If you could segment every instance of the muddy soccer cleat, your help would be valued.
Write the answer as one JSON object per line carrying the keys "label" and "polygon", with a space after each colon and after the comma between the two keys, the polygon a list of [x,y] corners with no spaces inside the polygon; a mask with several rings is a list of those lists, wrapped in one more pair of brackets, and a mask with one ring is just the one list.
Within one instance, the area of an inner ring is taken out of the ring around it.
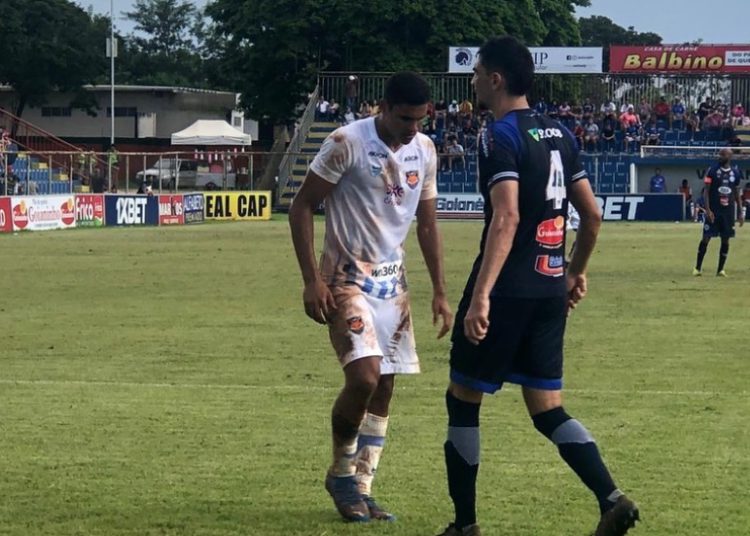
{"label": "muddy soccer cleat", "polygon": [[639,509],[636,504],[624,495],[622,495],[617,500],[613,508],[603,514],[593,536],[623,536],[627,533],[629,529],[634,527],[636,522],[640,519]]}
{"label": "muddy soccer cleat", "polygon": [[370,513],[367,505],[363,500],[359,492],[357,482],[354,475],[341,477],[337,477],[327,473],[325,481],[325,488],[331,496],[338,511],[344,520],[352,522],[368,522],[370,519]]}

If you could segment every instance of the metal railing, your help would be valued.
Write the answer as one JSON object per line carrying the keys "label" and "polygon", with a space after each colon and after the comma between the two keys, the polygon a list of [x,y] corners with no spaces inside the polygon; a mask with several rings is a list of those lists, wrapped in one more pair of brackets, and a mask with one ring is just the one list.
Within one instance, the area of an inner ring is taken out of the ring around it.
{"label": "metal railing", "polygon": [[300,153],[302,145],[306,139],[309,131],[315,119],[315,110],[320,90],[319,86],[316,86],[300,119],[295,132],[288,146],[285,154],[279,166],[277,196],[276,202],[278,202],[283,192],[288,186],[292,178],[292,171],[297,159],[296,155]]}
{"label": "metal railing", "polygon": [[147,153],[121,152],[113,153],[70,151],[0,151],[0,195],[21,194],[48,194],[82,192],[98,193],[123,191],[132,192],[149,187],[152,191],[207,190],[252,190],[272,154],[236,151],[206,151]]}

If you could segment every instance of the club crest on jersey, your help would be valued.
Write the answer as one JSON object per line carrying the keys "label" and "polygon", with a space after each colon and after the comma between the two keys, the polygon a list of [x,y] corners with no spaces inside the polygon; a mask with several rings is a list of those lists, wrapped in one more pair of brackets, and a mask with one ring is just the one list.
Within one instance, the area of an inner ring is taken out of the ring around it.
{"label": "club crest on jersey", "polygon": [[564,260],[563,256],[557,255],[539,255],[536,259],[535,270],[542,275],[550,277],[560,277],[564,275]]}
{"label": "club crest on jersey", "polygon": [[374,165],[370,165],[370,172],[371,176],[376,177],[380,175],[382,171],[382,167],[380,166]]}
{"label": "club crest on jersey", "polygon": [[536,141],[538,142],[541,140],[551,138],[562,138],[563,136],[562,131],[557,128],[545,128],[543,129],[533,128],[527,130],[528,134]]}
{"label": "club crest on jersey", "polygon": [[546,220],[537,225],[536,240],[542,247],[550,249],[556,249],[563,245],[565,230],[565,220],[563,216],[559,216],[555,218]]}
{"label": "club crest on jersey", "polygon": [[385,204],[395,206],[400,206],[402,203],[402,199],[405,192],[402,186],[398,184],[388,184],[386,188],[386,194],[384,200]]}
{"label": "club crest on jersey", "polygon": [[418,170],[406,171],[406,183],[411,189],[415,189],[419,183],[419,179]]}
{"label": "club crest on jersey", "polygon": [[355,316],[347,319],[347,323],[349,327],[350,331],[356,334],[361,334],[364,330],[364,322],[360,316]]}

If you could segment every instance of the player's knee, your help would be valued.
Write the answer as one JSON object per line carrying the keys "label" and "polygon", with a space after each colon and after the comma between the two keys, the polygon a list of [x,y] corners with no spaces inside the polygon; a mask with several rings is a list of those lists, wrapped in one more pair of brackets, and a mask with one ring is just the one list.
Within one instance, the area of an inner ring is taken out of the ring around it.
{"label": "player's knee", "polygon": [[347,388],[361,398],[369,400],[374,394],[378,388],[379,380],[378,376],[375,374],[363,374],[355,377],[348,378],[347,383]]}
{"label": "player's knee", "polygon": [[535,428],[546,437],[551,439],[555,431],[566,422],[572,419],[572,417],[568,415],[562,406],[561,406],[533,415],[532,420]]}

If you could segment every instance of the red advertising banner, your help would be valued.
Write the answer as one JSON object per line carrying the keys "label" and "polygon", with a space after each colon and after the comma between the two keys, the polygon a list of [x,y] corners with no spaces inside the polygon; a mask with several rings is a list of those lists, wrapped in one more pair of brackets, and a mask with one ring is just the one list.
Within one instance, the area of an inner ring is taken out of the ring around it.
{"label": "red advertising banner", "polygon": [[184,214],[184,199],[183,195],[158,195],[159,211],[159,225],[181,225],[185,223]]}
{"label": "red advertising banner", "polygon": [[75,201],[76,219],[78,227],[100,227],[104,225],[104,195],[100,194],[75,194]]}
{"label": "red advertising banner", "polygon": [[11,207],[11,197],[0,197],[0,232],[12,232],[13,230]]}
{"label": "red advertising banner", "polygon": [[610,46],[610,72],[623,73],[655,73],[653,72],[682,74],[693,73],[715,73],[719,74],[738,73],[750,73],[750,45],[702,45],[694,46],[672,45],[642,46],[614,46]]}

